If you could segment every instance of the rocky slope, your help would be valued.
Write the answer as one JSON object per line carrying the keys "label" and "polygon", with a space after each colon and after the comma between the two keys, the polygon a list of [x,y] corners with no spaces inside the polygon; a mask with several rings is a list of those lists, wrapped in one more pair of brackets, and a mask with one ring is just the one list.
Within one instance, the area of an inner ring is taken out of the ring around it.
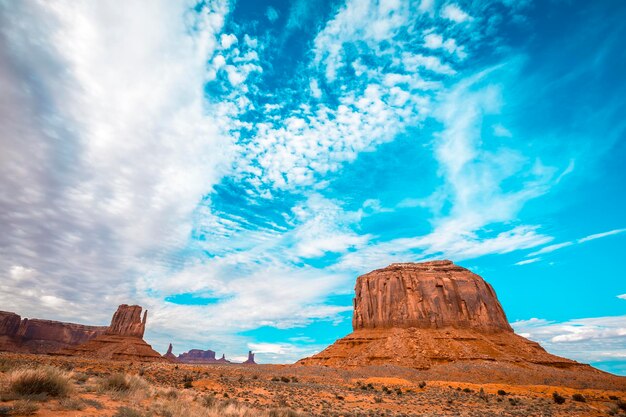
{"label": "rocky slope", "polygon": [[166,361],[163,357],[142,339],[145,329],[147,318],[147,310],[141,318],[142,307],[135,305],[131,306],[124,304],[118,307],[106,332],[85,343],[69,349],[64,349],[57,353],[61,355],[94,357],[101,359],[151,361]]}
{"label": "rocky slope", "polygon": [[509,323],[492,287],[479,276],[449,261],[433,261],[435,262],[394,264],[358,277],[355,289],[353,324],[353,332],[314,356],[300,360],[297,364],[349,367],[388,365],[406,366],[416,369],[427,369],[443,364],[492,363],[510,363],[526,366],[536,365],[561,368],[582,367],[592,369],[576,362],[549,354],[538,344],[515,334]]}
{"label": "rocky slope", "polygon": [[22,318],[14,313],[0,311],[0,351],[8,351],[30,353],[50,353],[83,343],[100,335],[107,331],[108,327],[104,326],[92,326],[48,320]]}

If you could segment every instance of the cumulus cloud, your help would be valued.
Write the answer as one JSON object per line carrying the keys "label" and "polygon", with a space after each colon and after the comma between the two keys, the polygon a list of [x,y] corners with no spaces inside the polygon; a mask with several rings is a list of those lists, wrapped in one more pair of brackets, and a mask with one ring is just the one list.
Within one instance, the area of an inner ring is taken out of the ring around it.
{"label": "cumulus cloud", "polygon": [[472,20],[472,17],[464,11],[456,4],[449,4],[444,6],[441,12],[442,17],[453,21],[457,23],[462,23],[467,21]]}
{"label": "cumulus cloud", "polygon": [[615,360],[621,360],[626,359],[626,316],[609,316],[605,317],[575,319],[561,322],[535,318],[513,322],[512,326],[518,334],[538,342],[551,353],[587,363]]}

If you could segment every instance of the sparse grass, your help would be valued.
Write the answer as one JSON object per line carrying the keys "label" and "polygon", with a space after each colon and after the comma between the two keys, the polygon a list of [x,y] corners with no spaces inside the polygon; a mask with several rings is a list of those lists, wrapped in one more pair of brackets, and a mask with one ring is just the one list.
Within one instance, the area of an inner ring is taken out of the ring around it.
{"label": "sparse grass", "polygon": [[100,410],[104,408],[104,405],[100,402],[96,400],[92,399],[84,399],[82,400],[86,407],[92,407],[98,410]]}
{"label": "sparse grass", "polygon": [[86,374],[81,372],[77,372],[73,374],[72,377],[76,382],[77,384],[82,385],[86,383],[89,378],[89,375]]}
{"label": "sparse grass", "polygon": [[31,401],[27,400],[17,400],[11,408],[10,415],[19,416],[26,416],[35,414],[39,410],[39,406],[35,403]]}
{"label": "sparse grass", "polygon": [[112,416],[114,417],[143,417],[143,414],[139,411],[135,409],[124,406],[119,408],[118,408],[117,412]]}
{"label": "sparse grass", "polygon": [[73,390],[67,374],[59,369],[48,366],[31,369],[22,369],[14,370],[8,377],[9,382],[8,384],[9,392],[22,396],[32,396],[43,395],[53,397],[64,397],[70,394]]}
{"label": "sparse grass", "polygon": [[85,403],[82,399],[78,398],[63,398],[59,403],[58,409],[61,410],[75,410],[79,411],[84,409],[85,407]]}

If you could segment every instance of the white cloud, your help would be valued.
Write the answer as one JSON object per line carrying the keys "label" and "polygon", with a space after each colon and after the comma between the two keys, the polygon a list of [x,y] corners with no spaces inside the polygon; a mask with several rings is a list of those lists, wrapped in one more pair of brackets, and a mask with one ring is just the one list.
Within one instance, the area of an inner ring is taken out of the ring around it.
{"label": "white cloud", "polygon": [[570,246],[574,244],[574,242],[562,242],[564,243],[555,244],[543,247],[540,250],[529,253],[527,256],[535,256],[544,254],[552,252],[562,248]]}
{"label": "white cloud", "polygon": [[581,243],[582,243],[602,238],[619,234],[626,232],[626,228],[621,228],[623,229],[616,229],[609,231],[595,234],[589,235],[580,239],[576,242]]}
{"label": "white cloud", "polygon": [[621,294],[623,295],[618,295],[617,298],[618,298],[626,300],[626,294]]}
{"label": "white cloud", "polygon": [[233,34],[222,34],[220,37],[220,42],[222,49],[226,49],[230,48],[233,44],[237,43],[238,41],[237,37]]}
{"label": "white cloud", "polygon": [[250,349],[258,353],[263,357],[273,362],[278,361],[281,363],[293,363],[302,358],[310,356],[324,349],[327,346],[315,345],[300,345],[285,343],[249,343]]}
{"label": "white cloud", "polygon": [[515,265],[520,266],[529,264],[537,262],[541,260],[541,258],[530,258],[532,259],[523,260],[516,263],[515,264]]}
{"label": "white cloud", "polygon": [[9,276],[14,280],[19,281],[26,280],[30,280],[37,276],[37,270],[18,265],[15,265],[10,268],[9,272]]}
{"label": "white cloud", "polygon": [[527,256],[530,257],[552,252],[567,247],[577,244],[583,243],[594,240],[623,233],[626,229],[615,229],[610,231],[589,235],[585,237],[577,239],[573,241],[569,241],[551,245],[544,247],[537,251],[528,254]]}
{"label": "white cloud", "polygon": [[419,7],[419,10],[425,13],[431,13],[434,11],[435,1],[433,0],[421,0]]}
{"label": "white cloud", "polygon": [[512,134],[506,127],[501,124],[496,124],[492,126],[492,128],[494,136],[501,137],[511,138]]}
{"label": "white cloud", "polygon": [[465,52],[463,47],[458,46],[455,39],[451,38],[444,40],[443,36],[439,34],[428,31],[424,37],[424,47],[431,49],[442,49],[446,51],[450,54],[456,54],[459,59],[464,59],[468,56]]}
{"label": "white cloud", "polygon": [[608,316],[605,317],[574,319],[563,322],[558,322],[541,319],[532,319],[513,322],[512,326],[518,334],[538,342],[551,353],[584,362],[589,363],[626,358],[626,316]]}
{"label": "white cloud", "polygon": [[454,4],[448,4],[442,9],[441,13],[441,17],[451,20],[457,23],[461,23],[472,20],[472,17],[462,10],[458,5]]}
{"label": "white cloud", "polygon": [[268,6],[268,7],[265,14],[269,21],[273,23],[274,22],[279,18],[279,14],[277,10],[274,8],[270,6]]}
{"label": "white cloud", "polygon": [[[200,200],[220,177],[231,156],[231,140],[223,134],[226,120],[207,116],[203,100],[206,61],[219,45],[218,37],[227,8],[216,1],[200,14],[190,14],[187,2],[159,1],[148,7],[136,2],[122,8],[106,3],[88,4],[60,1],[53,3],[24,2],[1,8],[0,109],[0,141],[2,149],[0,211],[2,226],[0,272],[26,281],[34,279],[31,270],[41,271],[31,292],[0,277],[0,303],[28,316],[101,322],[109,319],[107,311],[94,311],[92,306],[134,301],[134,277],[151,269],[155,258],[166,259],[186,241],[191,227],[191,214]],[[191,33],[187,25],[197,28]]]}

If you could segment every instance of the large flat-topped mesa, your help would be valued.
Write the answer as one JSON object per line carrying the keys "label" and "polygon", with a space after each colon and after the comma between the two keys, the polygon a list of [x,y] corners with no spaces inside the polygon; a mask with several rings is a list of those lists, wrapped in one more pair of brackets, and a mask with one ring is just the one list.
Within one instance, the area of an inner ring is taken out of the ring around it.
{"label": "large flat-topped mesa", "polygon": [[459,363],[464,365],[479,363],[521,364],[531,368],[536,365],[563,368],[582,366],[576,362],[549,354],[538,344],[515,334],[510,325],[492,287],[479,276],[448,260],[430,262],[393,264],[385,268],[373,271],[357,278],[355,293],[353,323],[354,331],[314,356],[300,360],[298,364],[349,367],[392,365],[404,366],[419,369],[426,369],[443,364]]}
{"label": "large flat-topped mesa", "polygon": [[406,328],[469,328],[480,331],[489,332],[513,331],[492,287],[479,276],[447,260],[418,263],[400,263],[376,270],[358,277],[355,289],[353,324],[354,330],[365,329]]}

